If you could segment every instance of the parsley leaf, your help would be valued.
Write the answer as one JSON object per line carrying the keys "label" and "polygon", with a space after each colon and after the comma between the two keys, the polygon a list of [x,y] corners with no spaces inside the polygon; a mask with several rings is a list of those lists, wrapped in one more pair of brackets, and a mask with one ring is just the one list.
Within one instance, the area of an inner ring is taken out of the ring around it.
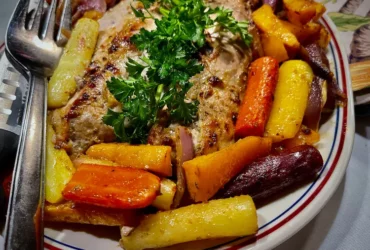
{"label": "parsley leaf", "polygon": [[161,19],[155,19],[148,9],[155,0],[141,0],[145,10],[137,10],[131,6],[132,10],[136,17],[143,19],[153,18],[157,28],[151,32],[141,28],[140,32],[130,38],[138,50],[146,52],[147,56],[143,56],[136,60],[129,58],[126,64],[126,69],[129,74],[129,79],[112,78],[107,84],[109,90],[122,105],[122,112],[116,112],[109,110],[103,119],[104,123],[112,126],[118,138],[122,141],[134,143],[145,143],[151,126],[159,120],[159,114],[166,112],[171,121],[183,124],[189,124],[197,118],[198,106],[197,101],[186,100],[186,94],[193,85],[188,81],[191,77],[202,71],[203,67],[197,58],[199,50],[206,45],[205,29],[218,25],[222,30],[238,35],[248,46],[253,38],[248,32],[248,22],[237,22],[232,16],[232,11],[222,8],[216,8],[212,9],[206,6],[202,0],[158,0],[160,6],[159,11],[162,15]]}

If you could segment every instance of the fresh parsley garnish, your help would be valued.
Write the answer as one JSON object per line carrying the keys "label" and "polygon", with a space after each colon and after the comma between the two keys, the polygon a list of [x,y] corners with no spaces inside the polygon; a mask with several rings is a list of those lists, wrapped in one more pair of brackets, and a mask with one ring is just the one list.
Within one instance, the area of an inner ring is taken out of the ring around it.
{"label": "fresh parsley garnish", "polygon": [[197,101],[186,100],[185,96],[192,85],[188,80],[193,76],[202,71],[203,67],[197,58],[198,51],[206,44],[206,29],[214,27],[239,36],[248,46],[253,38],[248,32],[248,22],[237,22],[232,16],[232,11],[222,8],[216,8],[212,9],[206,6],[202,0],[160,0],[159,12],[163,15],[161,19],[154,18],[148,9],[154,0],[140,0],[145,8],[139,10],[131,7],[136,17],[144,19],[154,19],[157,28],[151,32],[141,28],[139,33],[131,37],[131,41],[135,44],[138,50],[146,52],[147,56],[143,56],[136,60],[129,58],[126,67],[130,79],[121,79],[113,78],[107,82],[108,88],[115,98],[122,103],[122,112],[109,111],[103,119],[104,123],[113,126],[116,135],[122,141],[134,143],[145,143],[151,126],[159,120],[159,114],[165,112],[171,121],[186,124],[193,122],[197,116]]}

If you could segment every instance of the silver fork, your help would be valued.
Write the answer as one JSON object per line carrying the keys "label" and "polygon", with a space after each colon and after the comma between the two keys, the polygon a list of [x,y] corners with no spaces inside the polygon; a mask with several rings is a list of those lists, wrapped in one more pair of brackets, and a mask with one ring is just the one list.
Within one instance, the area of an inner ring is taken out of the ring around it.
{"label": "silver fork", "polygon": [[48,8],[44,8],[44,0],[40,0],[33,19],[28,11],[30,0],[20,0],[17,5],[9,23],[6,36],[6,51],[8,58],[18,70],[26,76],[30,83],[29,90],[17,154],[8,209],[7,221],[5,231],[6,236],[5,243],[5,249],[43,249],[43,221],[44,189],[45,141],[46,137],[45,130],[47,110],[47,99],[46,95],[47,85],[46,77],[50,76],[55,68],[63,49],[57,46],[65,40],[60,29],[69,28],[70,10],[70,0],[65,0],[59,30],[55,32],[55,16],[57,0],[53,0]]}

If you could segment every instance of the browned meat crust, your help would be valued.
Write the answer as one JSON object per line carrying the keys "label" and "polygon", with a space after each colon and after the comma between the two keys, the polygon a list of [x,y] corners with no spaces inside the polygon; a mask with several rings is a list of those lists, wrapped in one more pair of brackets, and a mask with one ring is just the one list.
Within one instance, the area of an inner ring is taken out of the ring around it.
{"label": "browned meat crust", "polygon": [[[102,118],[107,112],[108,108],[120,109],[119,104],[110,93],[107,89],[106,83],[113,75],[126,77],[127,75],[124,65],[128,57],[137,57],[139,53],[130,41],[130,37],[141,28],[150,25],[134,17],[131,13],[129,1],[124,1],[112,10],[107,12],[107,18],[100,21],[101,25],[101,32],[98,45],[91,64],[87,70],[85,76],[78,81],[80,85],[80,89],[71,99],[66,106],[61,109],[53,111],[52,118],[52,123],[57,133],[56,146],[68,149],[72,158],[74,158],[86,151],[88,147],[94,144],[115,141],[115,136],[112,127],[108,126],[103,123]],[[127,15],[120,20],[111,20],[119,15]]]}

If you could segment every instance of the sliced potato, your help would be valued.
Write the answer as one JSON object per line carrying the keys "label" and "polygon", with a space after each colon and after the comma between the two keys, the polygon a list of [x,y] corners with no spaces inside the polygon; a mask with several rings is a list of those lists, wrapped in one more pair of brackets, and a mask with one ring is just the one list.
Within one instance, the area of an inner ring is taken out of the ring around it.
{"label": "sliced potato", "polygon": [[176,191],[176,184],[172,181],[168,179],[162,179],[160,185],[160,195],[156,197],[156,198],[152,204],[155,207],[161,210],[170,210],[171,206],[173,202]]}
{"label": "sliced potato", "polygon": [[99,25],[96,21],[86,18],[80,18],[76,24],[71,34],[71,36],[64,50],[63,54],[55,71],[49,82],[48,89],[48,108],[58,108],[63,106],[67,103],[69,99],[76,91],[76,81],[74,77],[83,76],[85,70],[91,60],[96,44],[98,35]]}
{"label": "sliced potato", "polygon": [[46,158],[45,177],[45,198],[47,202],[53,203],[57,203],[63,200],[62,192],[65,186],[71,178],[75,170],[73,164],[68,155],[64,149],[57,149],[54,147],[53,138],[55,137],[55,133],[51,125],[47,125],[47,130]]}
{"label": "sliced potato", "polygon": [[150,215],[143,219],[138,227],[137,227],[127,236],[122,237],[121,242],[122,247],[127,250],[138,250],[152,248],[157,248],[197,240],[250,235],[256,233],[258,228],[257,221],[256,209],[251,196],[240,196],[226,199],[214,200],[207,203],[192,205]]}

